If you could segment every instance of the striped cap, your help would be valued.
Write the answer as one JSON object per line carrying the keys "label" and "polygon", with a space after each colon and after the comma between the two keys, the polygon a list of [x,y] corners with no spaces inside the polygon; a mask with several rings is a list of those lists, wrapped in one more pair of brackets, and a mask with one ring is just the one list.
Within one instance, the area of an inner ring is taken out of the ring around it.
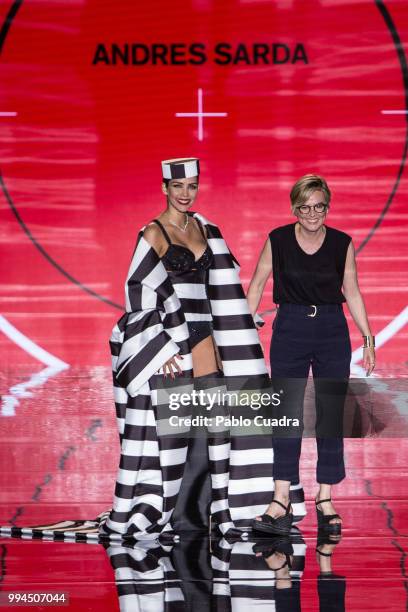
{"label": "striped cap", "polygon": [[200,171],[199,160],[198,158],[183,158],[181,159],[175,159],[165,160],[161,162],[162,166],[163,179],[172,179],[191,178],[199,175]]}

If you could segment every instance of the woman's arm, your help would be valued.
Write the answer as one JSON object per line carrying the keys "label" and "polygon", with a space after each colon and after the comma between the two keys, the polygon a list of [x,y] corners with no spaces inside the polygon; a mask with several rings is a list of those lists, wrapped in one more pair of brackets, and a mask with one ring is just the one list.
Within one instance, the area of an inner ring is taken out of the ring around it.
{"label": "woman's arm", "polygon": [[[351,315],[358,328],[363,336],[372,336],[364,302],[358,283],[357,269],[356,265],[354,245],[350,242],[347,253],[345,267],[343,282],[343,291]],[[374,347],[370,347],[363,350],[363,364],[368,376],[373,371],[375,364],[375,354]]]}
{"label": "woman's arm", "polygon": [[248,303],[251,314],[254,316],[260,303],[265,285],[272,271],[272,251],[269,236],[264,245],[262,250],[253,276],[248,289],[247,298]]}

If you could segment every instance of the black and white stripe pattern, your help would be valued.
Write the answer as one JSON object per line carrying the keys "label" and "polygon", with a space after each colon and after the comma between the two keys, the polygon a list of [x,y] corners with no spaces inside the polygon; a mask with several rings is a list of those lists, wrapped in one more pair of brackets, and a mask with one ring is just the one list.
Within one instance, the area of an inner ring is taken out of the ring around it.
{"label": "black and white stripe pattern", "polygon": [[207,227],[208,243],[214,255],[214,262],[209,271],[208,296],[210,301],[213,320],[214,338],[219,350],[222,361],[224,376],[258,376],[267,375],[267,370],[257,331],[255,327],[241,283],[239,275],[240,266],[229,250],[218,227],[196,213],[195,215]]}
{"label": "black and white stripe pattern", "polygon": [[179,352],[184,355],[182,367],[191,374],[192,370],[191,352],[188,343],[188,329],[180,303],[161,260],[143,236],[143,228],[139,235],[126,283],[126,313],[119,321],[113,330],[110,342],[111,347],[114,390],[118,427],[121,444],[121,455],[114,496],[112,512],[101,530],[108,533],[117,533],[137,539],[142,539],[170,528],[170,519],[180,486],[187,454],[186,439],[160,438],[157,433],[157,390],[160,382],[154,379],[163,374],[157,374],[167,360]]}
{"label": "black and white stripe pattern", "polygon": [[[143,237],[143,227],[131,264],[126,286],[127,312],[114,329],[111,340],[115,394],[122,451],[112,513],[106,522],[105,529],[142,538],[148,533],[155,533],[168,528],[180,485],[186,456],[186,440],[157,440],[155,430],[157,398],[157,371],[164,362],[179,351],[183,356],[182,366],[185,373],[192,374],[192,362],[184,311],[180,301],[188,298],[188,287],[171,283],[160,259]],[[262,349],[239,277],[239,265],[229,250],[218,227],[199,214],[194,214],[207,229],[208,243],[214,255],[213,263],[210,269],[207,290],[211,308],[215,340],[218,346],[226,379],[243,375],[263,378],[267,375]],[[221,439],[211,441],[209,450],[214,498],[212,509],[222,532],[227,532],[234,522],[241,527],[247,527],[255,515],[264,510],[270,500],[273,487],[272,472],[273,456],[270,439],[255,435],[252,439],[241,438],[232,441]],[[306,514],[301,489],[291,488],[295,514],[300,517]],[[139,438],[137,446],[133,438]]]}
{"label": "black and white stripe pattern", "polygon": [[104,511],[93,520],[66,520],[53,523],[36,525],[28,527],[6,526],[0,526],[0,537],[5,538],[18,538],[24,540],[36,540],[75,543],[79,543],[96,544],[105,542],[108,543],[119,543],[124,541],[119,534],[103,534],[99,533],[99,527],[101,523],[105,521],[110,511]]}
{"label": "black and white stripe pattern", "polygon": [[115,576],[120,612],[132,612],[138,610],[146,612],[155,612],[177,610],[183,609],[185,600],[182,589],[182,583],[174,567],[171,557],[172,546],[163,546],[156,542],[149,543],[145,542],[138,542],[137,545],[127,546],[112,545],[106,548]]}
{"label": "black and white stripe pattern", "polygon": [[162,168],[162,172],[163,178],[168,180],[175,179],[198,177],[200,173],[200,166],[199,159],[195,158],[181,158],[179,159],[165,160],[161,162]]}
{"label": "black and white stripe pattern", "polygon": [[[169,276],[175,292],[180,301],[181,309],[184,315],[185,320],[189,322],[206,321],[212,322],[212,316],[207,295],[206,285],[203,278],[203,282],[197,282],[197,275],[196,271],[185,272],[181,275],[176,272],[170,271]],[[164,320],[164,325],[167,323]]]}

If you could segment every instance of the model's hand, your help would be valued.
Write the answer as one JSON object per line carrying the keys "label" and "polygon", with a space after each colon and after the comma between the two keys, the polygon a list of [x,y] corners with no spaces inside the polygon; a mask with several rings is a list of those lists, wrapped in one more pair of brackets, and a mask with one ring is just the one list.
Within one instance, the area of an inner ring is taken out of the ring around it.
{"label": "model's hand", "polygon": [[177,362],[176,359],[183,359],[183,357],[179,354],[175,354],[170,360],[166,361],[163,367],[163,374],[166,378],[168,373],[172,379],[176,378],[175,377],[175,373],[177,373],[182,376],[183,372],[180,366]]}
{"label": "model's hand", "polygon": [[256,312],[252,314],[254,323],[257,330],[261,329],[265,324],[265,322],[263,318]]}
{"label": "model's hand", "polygon": [[363,349],[363,366],[366,371],[366,376],[369,376],[371,374],[375,367],[375,348],[373,347],[368,347]]}

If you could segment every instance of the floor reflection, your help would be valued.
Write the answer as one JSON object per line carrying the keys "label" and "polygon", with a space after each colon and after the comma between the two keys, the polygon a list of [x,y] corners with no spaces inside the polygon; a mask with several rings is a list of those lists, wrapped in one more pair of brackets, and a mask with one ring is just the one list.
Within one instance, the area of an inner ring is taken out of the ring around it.
{"label": "floor reflection", "polygon": [[[42,531],[40,540],[33,529],[12,530],[1,539],[11,538],[31,541],[44,546],[44,550],[35,549],[37,559],[58,561],[62,572],[67,566],[66,583],[68,588],[78,581],[69,579],[74,568],[84,567],[91,559],[102,567],[100,554],[87,554],[91,549],[83,544],[92,545],[96,553],[106,551],[113,573],[118,601],[117,609],[123,612],[221,612],[255,610],[283,612],[299,612],[302,608],[302,579],[305,568],[306,544],[301,532],[296,526],[288,537],[261,537],[252,533],[247,539],[237,538],[232,539],[209,537],[197,532],[180,533],[177,541],[170,534],[157,540],[135,541],[131,540],[111,541],[90,540],[88,534],[80,534],[84,540],[67,538],[67,532],[61,534],[61,541],[56,540],[53,532],[48,538]],[[341,612],[345,610],[346,577],[335,572],[335,553],[342,537],[318,533],[308,560],[315,554],[319,573],[313,560],[312,577],[316,584],[320,612]],[[33,571],[29,546],[25,555],[21,549],[9,555],[9,565],[14,562],[14,567],[3,567],[3,587],[9,587]],[[98,610],[113,610],[112,605],[98,600],[98,591],[105,582],[113,586],[113,582],[106,574],[103,580],[96,569],[87,586],[86,600],[90,603],[94,598]],[[310,609],[310,571],[303,585],[305,599],[303,610]],[[36,577],[39,584],[45,580],[39,564]],[[78,587],[72,589],[72,596],[78,596]],[[62,580],[57,570],[55,584]],[[110,597],[116,597],[111,588]],[[86,573],[84,580],[90,579]]]}
{"label": "floor reflection", "polygon": [[[256,609],[295,612],[301,609],[301,579],[305,565],[306,545],[300,531],[295,530],[289,538],[251,538],[247,541],[233,541],[225,539],[196,539],[192,534],[185,534],[179,542],[166,544],[159,541],[104,545],[114,571],[120,610],[127,612],[158,612],[168,610],[203,612]],[[317,579],[317,587],[321,612],[339,612],[345,609],[345,578],[331,571],[332,557],[338,541],[333,542],[319,534],[316,547],[322,554],[315,553],[322,559],[321,572]]]}

